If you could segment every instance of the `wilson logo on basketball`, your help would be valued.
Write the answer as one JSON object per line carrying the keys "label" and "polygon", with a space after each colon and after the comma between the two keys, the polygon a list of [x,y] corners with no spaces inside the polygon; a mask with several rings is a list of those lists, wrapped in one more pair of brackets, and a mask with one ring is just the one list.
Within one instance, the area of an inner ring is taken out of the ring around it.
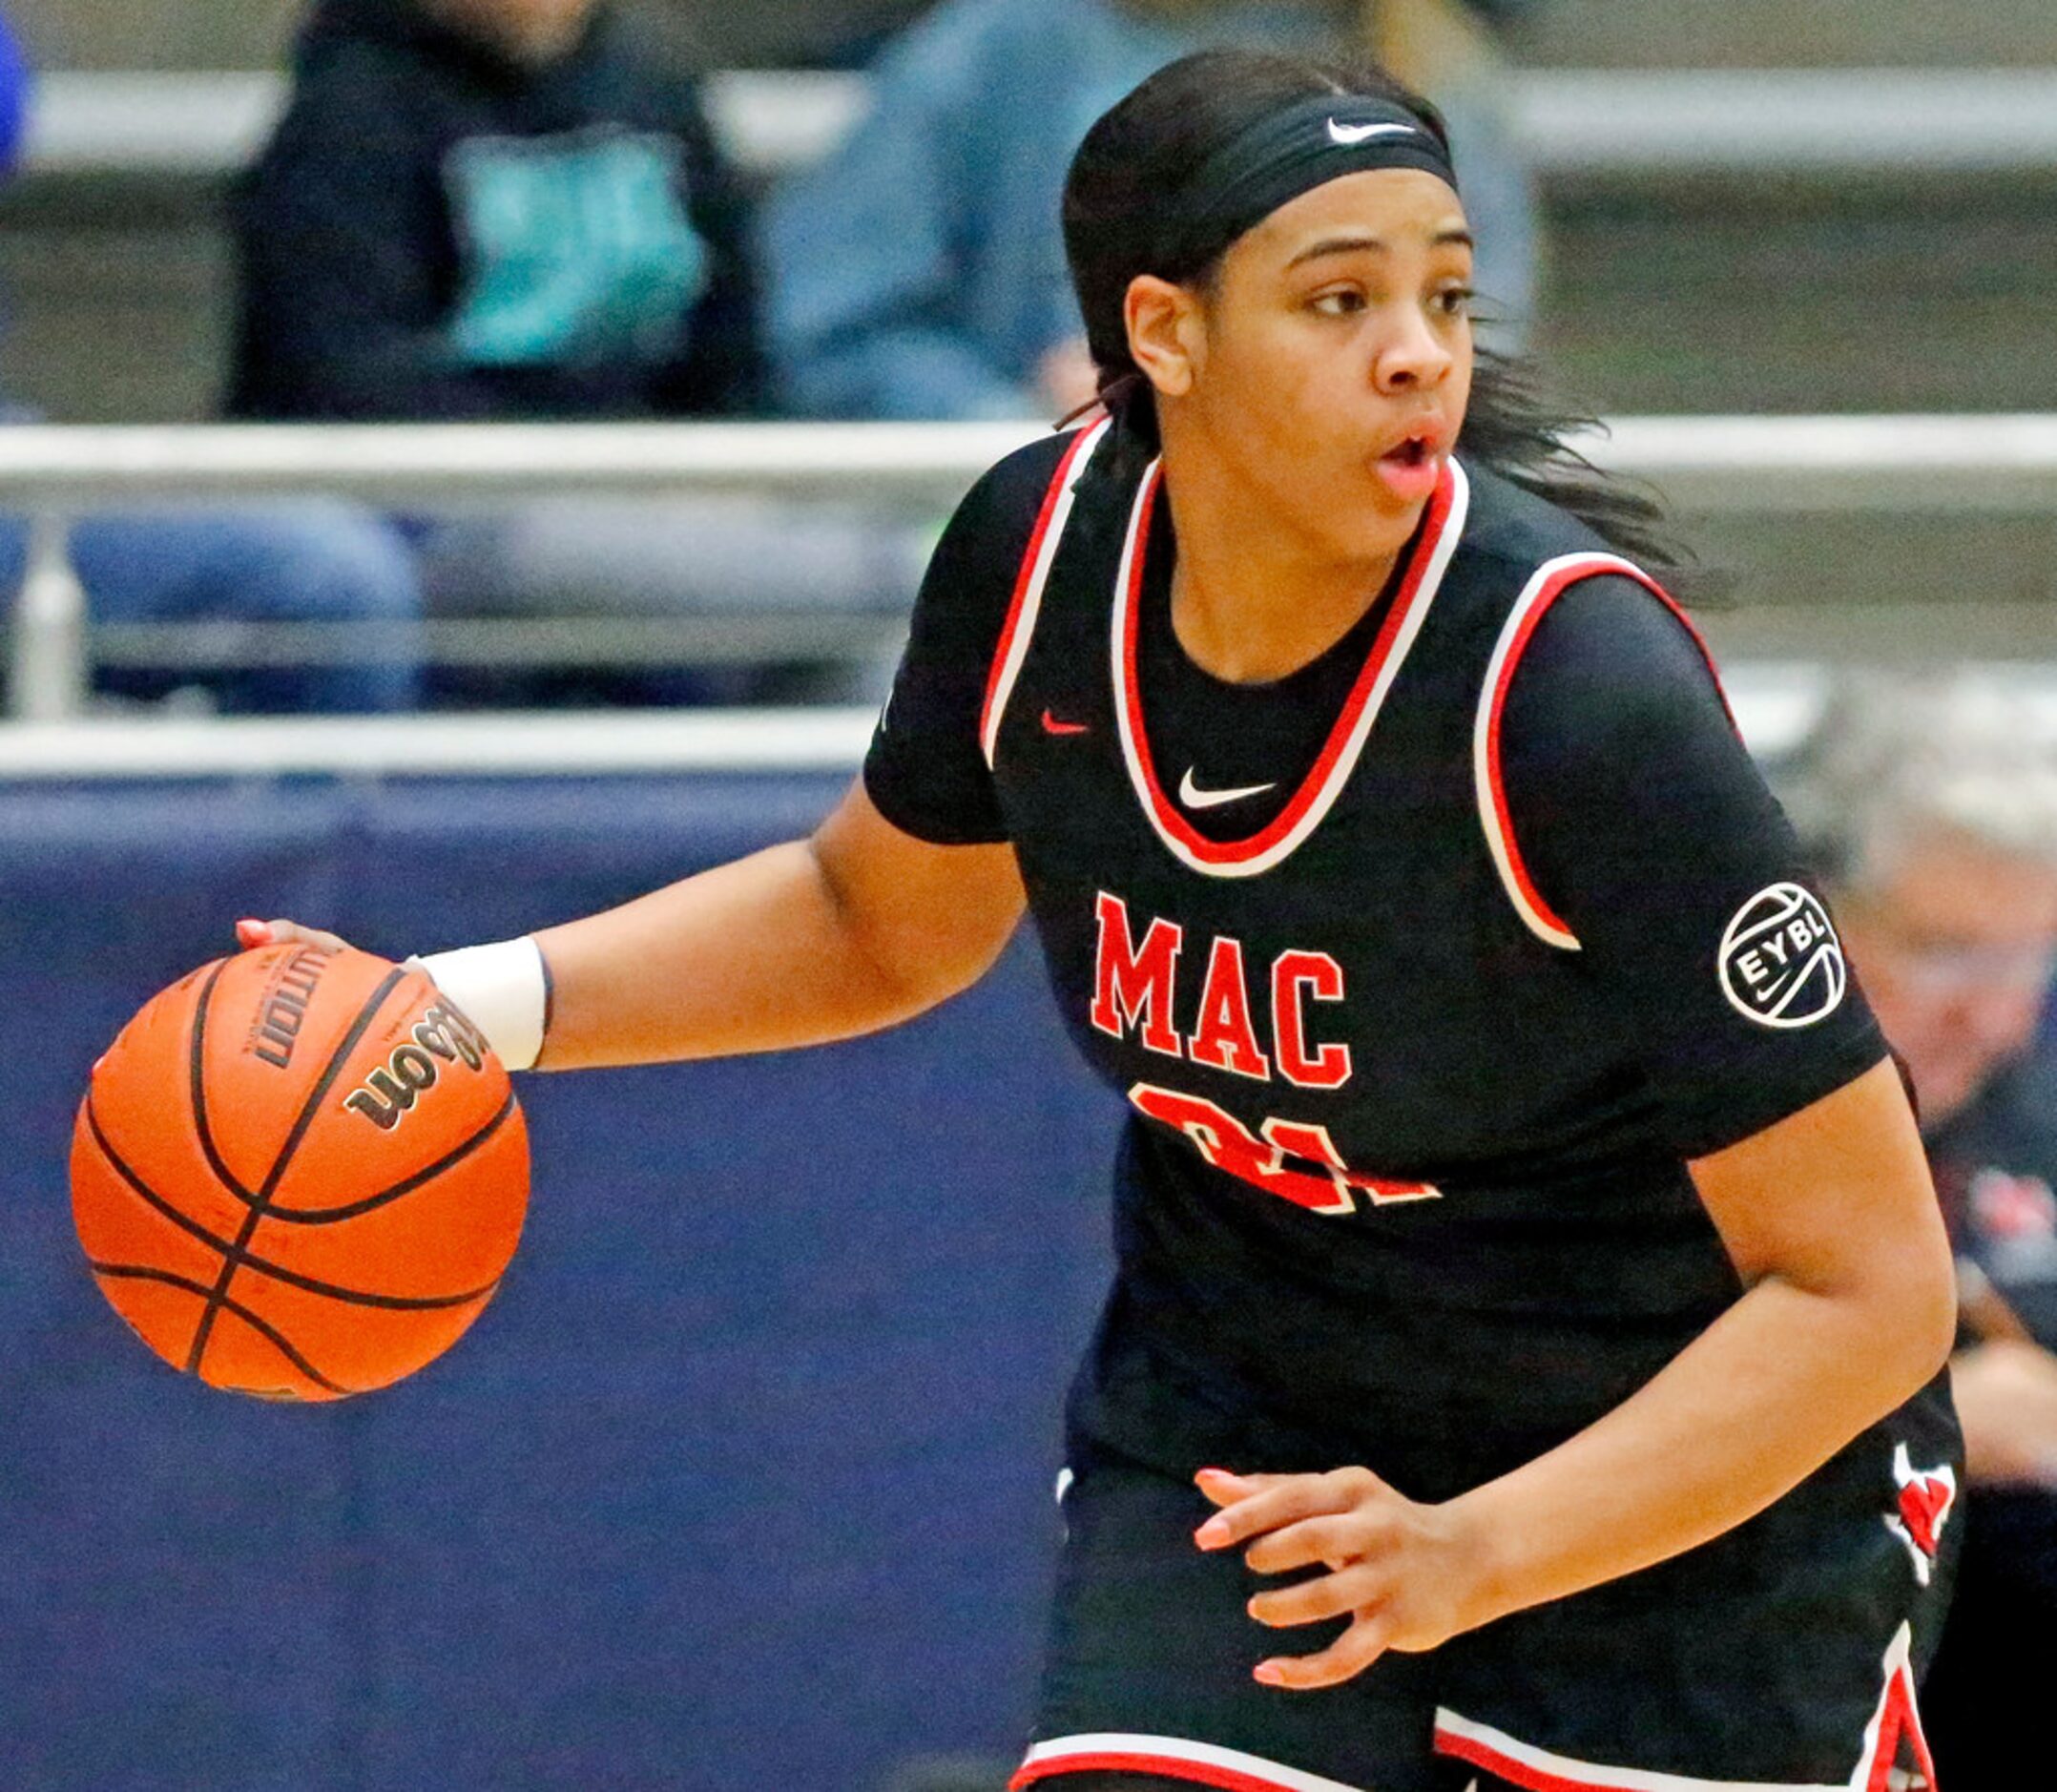
{"label": "wilson logo on basketball", "polygon": [[330,954],[317,948],[305,948],[293,954],[280,968],[276,984],[265,994],[249,1048],[258,1059],[282,1070],[289,1068],[300,1030]]}
{"label": "wilson logo on basketball", "polygon": [[456,1011],[436,1005],[411,1030],[410,1042],[397,1046],[384,1065],[372,1071],[363,1085],[346,1096],[343,1106],[364,1116],[383,1131],[393,1131],[439,1078],[441,1065],[460,1063],[474,1073],[482,1067],[485,1048],[484,1036]]}
{"label": "wilson logo on basketball", "polygon": [[1842,1000],[1848,979],[1842,949],[1825,907],[1811,892],[1794,883],[1777,883],[1746,900],[1728,925],[1719,947],[1719,978],[1727,1001],[1747,1019],[1772,1029],[1796,1029],[1816,1023],[1834,1011]]}

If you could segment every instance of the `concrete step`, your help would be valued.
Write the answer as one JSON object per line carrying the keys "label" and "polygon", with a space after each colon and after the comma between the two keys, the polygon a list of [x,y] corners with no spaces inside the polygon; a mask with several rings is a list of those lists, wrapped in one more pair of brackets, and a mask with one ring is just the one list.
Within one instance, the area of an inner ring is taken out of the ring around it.
{"label": "concrete step", "polygon": [[2022,176],[1871,180],[1797,177],[1592,184],[1559,181],[1548,190],[1549,257],[1538,338],[1548,363],[1585,403],[1611,411],[2047,409],[2057,399],[2057,168]]}
{"label": "concrete step", "polygon": [[2057,64],[2057,10],[2045,0],[1992,0],[1976,7],[1937,5],[1936,0],[1545,0],[1514,38],[1520,60],[1537,66],[1642,68],[1745,68],[1901,66],[2021,67]]}

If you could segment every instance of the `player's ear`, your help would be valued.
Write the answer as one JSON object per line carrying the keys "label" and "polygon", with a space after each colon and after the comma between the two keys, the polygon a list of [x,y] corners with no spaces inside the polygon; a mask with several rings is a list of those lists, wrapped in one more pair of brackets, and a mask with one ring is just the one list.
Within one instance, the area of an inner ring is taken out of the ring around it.
{"label": "player's ear", "polygon": [[1200,343],[1200,311],[1198,298],[1191,288],[1146,273],[1133,278],[1125,296],[1124,318],[1132,359],[1159,395],[1183,397],[1193,386]]}

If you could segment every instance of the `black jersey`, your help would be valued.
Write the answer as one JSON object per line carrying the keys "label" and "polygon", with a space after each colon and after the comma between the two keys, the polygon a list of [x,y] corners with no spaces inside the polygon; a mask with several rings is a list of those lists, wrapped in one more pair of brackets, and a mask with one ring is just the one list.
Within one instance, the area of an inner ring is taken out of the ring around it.
{"label": "black jersey", "polygon": [[[1012,842],[1064,1019],[1088,1061],[1132,1104],[1116,1180],[1117,1287],[1071,1403],[1072,1446],[1182,1477],[1201,1463],[1311,1470],[1361,1460],[1413,1498],[1446,1499],[1562,1442],[1642,1386],[1741,1292],[1685,1165],[1789,1115],[1880,1062],[1885,1051],[1787,826],[1738,740],[1698,637],[1653,583],[1569,516],[1486,471],[1451,464],[1393,581],[1338,647],[1269,692],[1216,688],[1176,653],[1168,616],[1171,527],[1159,466],[1108,423],[1004,462],[970,496],[940,547],[864,776],[885,817],[931,842]],[[1564,1698],[1562,1674],[1607,1680],[1590,1637],[1638,1649],[1664,1604],[1691,1600],[1705,1630],[1690,1675],[1749,1694],[1779,1670],[1748,1658],[1777,1557],[1831,1551],[1822,1514],[1856,1515],[1880,1586],[1838,1697],[1858,1726],[1810,1758],[1840,1782],[1910,1641],[1899,1627],[1934,1580],[1935,1534],[1901,1555],[1893,1453],[1954,1490],[1954,1426],[1932,1389],[1775,1510],[1692,1556],[1447,1644],[1449,1752],[1472,1733],[1541,1746],[1552,1761],[1617,1761],[1685,1772],[1713,1720],[1652,1742],[1654,1686]],[[1776,1735],[1731,1779],[1798,1784],[1790,1737]],[[1777,1621],[1820,1639],[1841,1620],[1794,1585]]]}

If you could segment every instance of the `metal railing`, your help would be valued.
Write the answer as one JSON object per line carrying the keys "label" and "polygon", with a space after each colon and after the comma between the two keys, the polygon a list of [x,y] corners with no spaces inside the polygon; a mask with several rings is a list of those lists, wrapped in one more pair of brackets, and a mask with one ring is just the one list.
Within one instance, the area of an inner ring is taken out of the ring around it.
{"label": "metal railing", "polygon": [[83,721],[17,721],[0,724],[0,784],[304,776],[546,778],[633,774],[847,772],[860,761],[876,718],[872,709],[608,711],[599,720],[590,714],[558,713],[270,718],[119,718]]}
{"label": "metal railing", "polygon": [[[230,650],[242,665],[378,657],[364,630],[349,625],[218,623],[174,631],[155,624],[89,629],[85,596],[65,552],[70,520],[94,508],[175,497],[220,502],[255,494],[318,490],[417,511],[545,495],[729,491],[889,504],[941,513],[993,461],[1040,432],[1028,425],[713,424],[627,426],[22,427],[0,429],[0,507],[33,518],[30,570],[15,607],[8,707],[17,719],[58,719],[80,713],[95,643],[131,663],[186,652],[195,664]],[[1602,466],[1652,482],[1687,514],[2057,514],[2057,415],[1626,418],[1581,446]],[[471,663],[693,661],[832,656],[874,651],[897,626],[890,618],[758,614],[613,624],[485,621],[430,625],[429,657]]]}
{"label": "metal railing", "polygon": [[[73,511],[90,505],[175,496],[213,498],[321,490],[375,503],[405,506],[574,493],[676,493],[687,490],[948,505],[998,458],[1049,431],[1039,423],[745,423],[543,425],[12,426],[0,429],[0,506]],[[1895,415],[1620,417],[1574,444],[1609,469],[1660,484],[1673,502],[1693,513],[1847,511],[2015,511],[2057,509],[2057,413]]]}
{"label": "metal railing", "polygon": [[[2038,69],[1852,69],[1818,70],[1514,70],[1508,74],[1511,122],[1534,167],[1545,175],[1743,174],[1776,170],[1828,173],[2001,172],[2057,167],[2057,71]],[[270,73],[55,72],[42,77],[31,101],[24,158],[31,173],[218,176],[243,165],[264,141],[283,102],[284,79]],[[870,105],[870,87],[862,74],[799,71],[712,73],[707,99],[715,125],[740,167],[762,177],[803,166],[826,155]],[[1910,121],[1947,119],[1947,130],[1912,128]]]}
{"label": "metal railing", "polygon": [[[846,774],[858,766],[873,730],[874,710],[845,707],[799,710],[609,711],[603,716],[560,713],[381,716],[373,720],[342,717],[108,719],[0,724],[0,784],[286,777],[545,778],[618,775]],[[1801,665],[1747,665],[1727,668],[1723,680],[1739,726],[1753,752],[1774,761],[1798,746],[1818,715],[1828,683],[1821,668]],[[2057,745],[2057,681],[2048,666],[1984,668],[1985,675],[2016,697],[2024,719]]]}

